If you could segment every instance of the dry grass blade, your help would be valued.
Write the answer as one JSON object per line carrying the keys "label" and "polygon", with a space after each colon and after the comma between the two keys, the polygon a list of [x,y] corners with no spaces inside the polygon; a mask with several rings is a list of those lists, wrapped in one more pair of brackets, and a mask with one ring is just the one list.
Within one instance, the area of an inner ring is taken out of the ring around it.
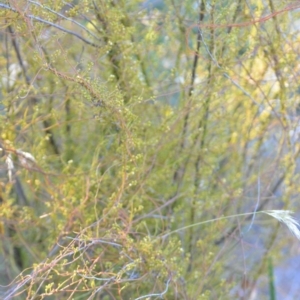
{"label": "dry grass blade", "polygon": [[276,219],[280,222],[286,225],[292,234],[299,240],[300,240],[300,231],[298,227],[300,226],[299,224],[291,215],[293,212],[286,210],[270,210],[268,211],[262,211],[262,213],[268,214]]}

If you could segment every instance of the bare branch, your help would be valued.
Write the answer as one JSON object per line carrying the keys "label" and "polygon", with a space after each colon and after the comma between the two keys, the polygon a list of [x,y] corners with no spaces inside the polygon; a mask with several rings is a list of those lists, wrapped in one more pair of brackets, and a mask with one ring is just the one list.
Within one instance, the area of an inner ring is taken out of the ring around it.
{"label": "bare branch", "polygon": [[[49,25],[61,31],[69,34],[72,35],[86,43],[94,47],[98,48],[102,47],[86,39],[80,35],[76,33],[61,26],[51,22],[43,19],[37,16],[36,16],[29,14],[24,13],[23,16],[32,20],[45,24]],[[2,8],[10,10],[16,13],[20,14],[20,12],[8,5],[1,3],[0,4],[0,8]]]}
{"label": "bare branch", "polygon": [[75,24],[92,36],[96,39],[100,41],[100,40],[94,33],[90,31],[85,27],[81,24],[73,19],[67,17],[60,13],[55,11],[50,8],[35,1],[30,0],[27,2],[29,2],[42,8],[47,10],[56,15],[62,18]]}

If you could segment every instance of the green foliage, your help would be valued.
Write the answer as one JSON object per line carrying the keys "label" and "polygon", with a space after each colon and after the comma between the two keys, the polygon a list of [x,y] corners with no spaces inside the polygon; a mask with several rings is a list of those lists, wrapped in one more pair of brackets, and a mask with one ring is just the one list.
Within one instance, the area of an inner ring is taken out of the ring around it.
{"label": "green foliage", "polygon": [[272,262],[271,258],[269,258],[268,265],[269,284],[270,294],[270,298],[271,300],[275,300],[276,298],[275,286],[274,281],[274,271]]}
{"label": "green foliage", "polygon": [[[69,3],[58,1],[7,1],[1,4],[1,76],[0,133],[1,155],[0,210],[1,257],[0,285],[11,284],[6,288],[0,288],[2,299],[152,299],[228,299],[249,298],[260,278],[269,270],[270,280],[275,261],[266,266],[269,250],[280,252],[288,237],[272,224],[260,223],[253,211],[276,209],[297,209],[295,197],[299,192],[298,157],[300,148],[297,143],[299,97],[298,64],[299,34],[292,30],[288,14],[298,15],[292,6],[284,7],[281,1],[271,0],[266,5],[258,1],[199,1],[158,1],[153,7],[150,1],[73,1]],[[245,248],[244,243],[257,245],[260,250]]]}

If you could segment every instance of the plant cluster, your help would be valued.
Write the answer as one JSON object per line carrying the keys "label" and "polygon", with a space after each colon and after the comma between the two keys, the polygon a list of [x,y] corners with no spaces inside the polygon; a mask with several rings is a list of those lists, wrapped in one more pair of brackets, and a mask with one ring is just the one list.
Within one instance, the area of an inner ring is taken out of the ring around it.
{"label": "plant cluster", "polygon": [[273,267],[282,257],[284,248],[294,237],[277,225],[283,223],[299,239],[298,224],[290,215],[290,210],[298,211],[297,196],[299,192],[299,107],[300,101],[298,73],[299,34],[294,21],[300,4],[276,0],[260,1],[202,0],[198,1],[152,0],[107,0],[61,1],[8,0],[0,2],[1,32],[0,77],[0,176],[0,298],[5,299],[218,299],[249,299],[255,292],[264,295],[268,279],[270,283],[269,293],[275,298]]}

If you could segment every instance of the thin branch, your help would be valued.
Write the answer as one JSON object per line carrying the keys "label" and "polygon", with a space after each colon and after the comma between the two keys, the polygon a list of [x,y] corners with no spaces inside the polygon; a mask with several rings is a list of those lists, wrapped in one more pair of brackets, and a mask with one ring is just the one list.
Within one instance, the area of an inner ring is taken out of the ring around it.
{"label": "thin branch", "polygon": [[[196,71],[198,63],[199,53],[200,50],[202,33],[201,32],[200,25],[202,22],[204,18],[205,5],[205,1],[203,0],[202,0],[201,5],[199,8],[199,18],[198,25],[199,23],[197,38],[197,45],[193,63],[192,72],[191,84],[188,92],[189,98],[192,96],[194,89],[194,84],[196,75]],[[182,141],[180,147],[180,153],[182,152],[185,147],[186,134],[188,129],[188,124],[190,112],[190,110],[188,110],[184,118],[184,123],[182,131]],[[183,174],[184,168],[185,167],[179,166],[174,173],[173,177],[175,182],[177,181],[177,184],[178,188],[183,178]]]}
{"label": "thin branch", "polygon": [[[202,38],[201,28],[199,25],[198,29],[197,38],[197,45],[194,57],[193,65],[192,70],[192,74],[191,83],[188,94],[190,98],[191,95],[192,96],[194,88],[194,84],[196,75],[196,71],[198,64],[199,54]],[[199,14],[199,24],[200,26],[204,18],[205,2],[206,1],[202,0],[200,9]]]}
{"label": "thin branch", "polygon": [[[8,26],[8,30],[12,37],[12,43],[18,59],[18,61],[21,67],[25,80],[27,86],[30,87],[32,83],[30,78],[28,75],[25,65],[24,61],[22,58],[21,52],[15,38],[15,34],[14,31],[11,26]],[[49,123],[47,120],[43,120],[43,123],[46,133],[49,137],[49,141],[54,151],[54,153],[58,155],[60,153],[59,148],[52,132],[48,127],[49,127]],[[39,102],[38,101],[35,96],[32,101],[35,103]]]}
{"label": "thin branch", "polygon": [[[46,20],[43,19],[37,16],[32,15],[24,13],[22,15],[26,18],[45,24],[49,25],[61,31],[69,34],[72,35],[86,43],[94,47],[98,48],[102,47],[86,39],[80,35],[63,27]],[[19,14],[20,15],[21,13],[17,10],[12,7],[2,3],[0,3],[0,8],[2,8],[7,9]]]}
{"label": "thin branch", "polygon": [[100,41],[101,40],[84,26],[78,22],[73,19],[67,17],[60,13],[55,11],[50,8],[35,1],[29,0],[27,1],[42,8],[47,10],[56,15],[62,18],[75,24],[92,36],[96,39]]}
{"label": "thin branch", "polygon": [[[257,213],[263,209],[270,200],[272,195],[274,195],[278,189],[280,187],[286,176],[287,172],[279,178],[276,183],[272,189],[266,196],[266,198],[264,202],[263,200],[259,206],[258,206],[254,212],[255,213]],[[232,235],[236,230],[237,229],[237,225],[234,225],[229,231],[219,239],[215,241],[215,245],[219,245],[223,243],[227,237]],[[247,216],[245,220],[248,221],[252,219],[253,212],[248,214],[250,215],[248,216]]]}
{"label": "thin branch", "polygon": [[259,23],[263,23],[283,13],[290,11],[295,10],[300,8],[300,2],[298,1],[294,4],[289,5],[282,9],[274,12],[265,16],[260,18],[254,19],[250,21],[238,23],[227,24],[229,23],[223,24],[194,24],[190,25],[187,31],[187,35],[189,35],[189,34],[194,27],[207,28],[238,28],[245,27]]}
{"label": "thin branch", "polygon": [[15,33],[10,25],[8,26],[8,30],[11,35],[12,44],[17,56],[19,64],[21,68],[27,85],[30,85],[30,79],[27,73],[27,71],[23,60],[21,54],[20,50],[15,38]]}
{"label": "thin branch", "polygon": [[158,297],[162,298],[163,295],[167,293],[169,286],[169,284],[171,280],[171,279],[170,277],[166,283],[166,286],[164,291],[161,293],[155,293],[142,296],[139,297],[134,300],[146,299],[145,298],[149,299],[151,297]]}

